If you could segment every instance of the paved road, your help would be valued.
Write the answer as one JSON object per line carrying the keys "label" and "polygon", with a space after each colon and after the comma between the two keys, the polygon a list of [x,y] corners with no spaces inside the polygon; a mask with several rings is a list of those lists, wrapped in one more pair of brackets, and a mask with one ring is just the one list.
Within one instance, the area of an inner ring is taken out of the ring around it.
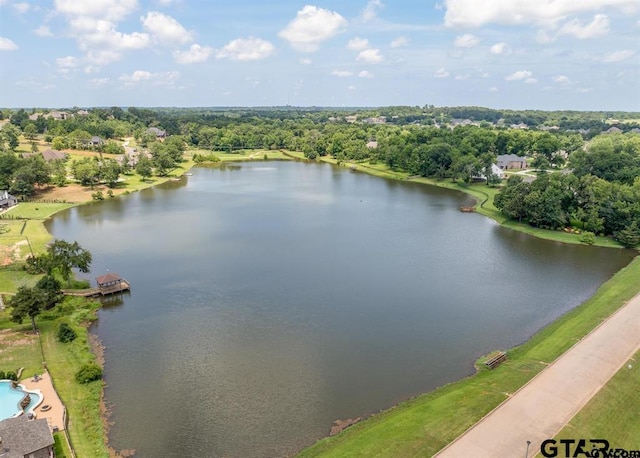
{"label": "paved road", "polygon": [[[502,404],[435,456],[439,458],[502,458],[525,457],[527,441],[531,441],[528,457],[533,457],[540,449],[541,442],[554,436],[598,391],[640,348],[640,295],[638,295],[570,349]],[[634,370],[640,370],[640,365],[630,361]]]}

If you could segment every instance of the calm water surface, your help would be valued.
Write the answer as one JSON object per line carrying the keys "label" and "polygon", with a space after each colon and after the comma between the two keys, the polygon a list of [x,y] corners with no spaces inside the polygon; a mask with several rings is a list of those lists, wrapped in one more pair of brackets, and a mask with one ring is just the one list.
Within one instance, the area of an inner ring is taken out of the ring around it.
{"label": "calm water surface", "polygon": [[93,252],[96,277],[110,269],[131,280],[133,290],[120,305],[102,309],[95,331],[106,346],[106,398],[114,407],[110,442],[116,449],[135,448],[139,457],[229,456],[234,457],[268,457],[289,455],[327,434],[334,420],[366,415],[471,373],[474,359],[494,349],[510,348],[585,299],[605,280],[631,260],[631,252],[564,245],[538,240],[501,228],[484,216],[460,213],[458,207],[470,203],[469,198],[447,190],[381,179],[324,165],[285,162],[244,164],[216,169],[195,169],[193,176],[122,198],[74,208],[51,219],[49,229],[56,237],[76,241]]}

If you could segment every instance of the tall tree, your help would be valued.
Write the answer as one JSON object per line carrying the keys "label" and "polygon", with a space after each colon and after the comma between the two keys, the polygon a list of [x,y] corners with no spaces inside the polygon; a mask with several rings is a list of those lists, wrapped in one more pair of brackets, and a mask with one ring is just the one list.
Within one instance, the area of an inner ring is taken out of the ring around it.
{"label": "tall tree", "polygon": [[89,272],[92,260],[92,256],[90,252],[82,247],[76,242],[70,243],[63,240],[56,240],[48,247],[47,254],[50,260],[50,267],[57,268],[62,277],[66,280],[69,286],[71,277],[72,269],[76,268],[81,272],[85,273]]}
{"label": "tall tree", "polygon": [[9,301],[9,305],[12,307],[11,314],[12,321],[20,323],[27,317],[31,318],[32,327],[34,332],[37,331],[35,319],[45,307],[47,302],[47,295],[43,290],[36,288],[31,288],[24,286],[18,288],[17,292]]}

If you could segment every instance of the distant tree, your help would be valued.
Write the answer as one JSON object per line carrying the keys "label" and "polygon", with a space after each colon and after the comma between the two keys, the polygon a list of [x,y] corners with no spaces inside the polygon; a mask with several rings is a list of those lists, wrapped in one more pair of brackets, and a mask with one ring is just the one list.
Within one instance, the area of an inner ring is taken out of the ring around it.
{"label": "distant tree", "polygon": [[136,165],[136,172],[145,180],[151,177],[153,172],[153,166],[151,160],[144,155],[141,155]]}
{"label": "distant tree", "polygon": [[630,225],[621,230],[614,234],[615,239],[619,242],[625,247],[632,248],[640,245],[640,228],[637,221],[633,221]]}
{"label": "distant tree", "polygon": [[5,124],[0,131],[0,139],[2,144],[7,146],[10,150],[14,151],[19,145],[19,141],[20,129],[12,124]]}
{"label": "distant tree", "polygon": [[100,167],[100,177],[111,189],[117,185],[121,169],[120,165],[115,160],[106,158],[108,159],[103,159],[102,163]]}
{"label": "distant tree", "polygon": [[61,136],[57,136],[53,138],[52,143],[52,148],[56,150],[61,150],[67,148],[67,143],[65,137]]}
{"label": "distant tree", "polygon": [[51,174],[52,183],[57,186],[62,187],[66,185],[67,181],[67,172],[65,162],[62,160],[55,160],[50,163],[51,170],[52,176]]}
{"label": "distant tree", "polygon": [[92,189],[94,185],[98,181],[100,172],[97,161],[92,158],[87,157],[82,159],[73,161],[71,167],[74,178],[79,181],[83,185],[90,185]]}
{"label": "distant tree", "polygon": [[45,292],[37,288],[30,288],[25,286],[21,286],[13,297],[9,300],[9,304],[12,309],[11,314],[12,322],[21,323],[28,316],[31,320],[33,332],[37,331],[35,320],[35,317],[38,316],[45,307],[47,303],[47,297]]}
{"label": "distant tree", "polygon": [[37,136],[37,129],[35,125],[36,124],[30,123],[24,127],[23,133],[26,139],[30,140],[34,140]]}

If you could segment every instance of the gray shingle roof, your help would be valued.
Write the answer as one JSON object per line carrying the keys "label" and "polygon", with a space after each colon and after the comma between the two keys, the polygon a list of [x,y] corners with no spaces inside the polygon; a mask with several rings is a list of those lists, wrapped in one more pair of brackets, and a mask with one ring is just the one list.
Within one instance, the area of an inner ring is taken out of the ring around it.
{"label": "gray shingle roof", "polygon": [[44,419],[28,420],[24,414],[17,417],[6,419],[0,422],[0,437],[2,442],[0,445],[0,454],[4,453],[3,458],[23,458],[24,456],[50,446],[54,445],[54,440],[49,428],[47,421]]}

